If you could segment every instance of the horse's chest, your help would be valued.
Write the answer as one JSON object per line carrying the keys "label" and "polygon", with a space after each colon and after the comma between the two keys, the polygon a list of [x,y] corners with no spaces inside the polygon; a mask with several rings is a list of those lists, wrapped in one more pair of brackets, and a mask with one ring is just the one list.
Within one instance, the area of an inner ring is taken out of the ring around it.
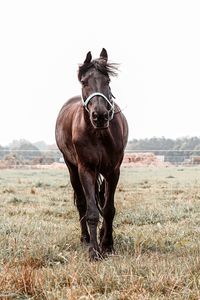
{"label": "horse's chest", "polygon": [[98,169],[107,169],[115,167],[117,160],[115,152],[115,148],[114,150],[111,145],[107,145],[107,147],[106,147],[100,143],[92,145],[86,145],[81,148],[81,153],[80,157],[84,163],[84,164],[91,165]]}
{"label": "horse's chest", "polygon": [[97,158],[99,163],[109,167],[110,166],[114,163],[113,158],[114,158],[114,154],[113,151],[109,151],[109,149],[105,149],[104,147],[99,147],[97,151]]}
{"label": "horse's chest", "polygon": [[[121,154],[123,150],[118,140],[115,140],[109,133],[96,134],[92,135],[82,135],[84,134],[79,135],[77,139],[73,142],[76,149],[77,157],[77,161],[82,164],[90,168],[94,168],[99,170],[106,170],[115,168],[119,163],[121,159]],[[84,140],[82,137],[84,136]]]}

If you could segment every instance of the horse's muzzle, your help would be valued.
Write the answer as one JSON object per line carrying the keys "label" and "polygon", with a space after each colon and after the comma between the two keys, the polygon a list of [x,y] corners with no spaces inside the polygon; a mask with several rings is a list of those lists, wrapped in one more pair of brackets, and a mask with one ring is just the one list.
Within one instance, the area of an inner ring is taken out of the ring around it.
{"label": "horse's muzzle", "polygon": [[100,113],[93,112],[91,116],[91,121],[94,127],[95,128],[100,129],[104,129],[108,128],[109,124],[109,119],[108,112],[104,112],[103,114],[98,114]]}
{"label": "horse's muzzle", "polygon": [[98,122],[92,121],[92,124],[94,128],[99,129],[105,129],[109,127],[109,121],[105,122]]}

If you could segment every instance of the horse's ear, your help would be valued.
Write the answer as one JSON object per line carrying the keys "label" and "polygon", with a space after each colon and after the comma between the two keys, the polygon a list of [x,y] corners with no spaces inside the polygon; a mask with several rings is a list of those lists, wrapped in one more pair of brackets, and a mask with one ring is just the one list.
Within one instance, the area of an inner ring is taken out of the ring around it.
{"label": "horse's ear", "polygon": [[90,51],[89,51],[86,56],[84,63],[85,64],[89,64],[91,62],[92,56]]}
{"label": "horse's ear", "polygon": [[100,58],[106,61],[106,63],[108,59],[108,55],[107,52],[105,48],[103,48],[100,54]]}

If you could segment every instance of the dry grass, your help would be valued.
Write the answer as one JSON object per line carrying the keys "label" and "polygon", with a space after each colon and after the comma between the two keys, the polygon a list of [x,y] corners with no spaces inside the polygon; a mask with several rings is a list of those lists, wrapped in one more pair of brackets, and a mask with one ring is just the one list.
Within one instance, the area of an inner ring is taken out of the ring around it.
{"label": "dry grass", "polygon": [[68,176],[65,170],[2,170],[0,176],[0,281],[0,299],[57,299],[61,300],[90,299],[137,299],[141,300],[150,299],[200,299],[200,168],[142,168],[122,169],[121,177],[116,196],[116,205],[117,213],[114,224],[114,233],[116,254],[100,262],[89,263],[87,249],[80,245],[78,215],[73,204],[73,198]]}

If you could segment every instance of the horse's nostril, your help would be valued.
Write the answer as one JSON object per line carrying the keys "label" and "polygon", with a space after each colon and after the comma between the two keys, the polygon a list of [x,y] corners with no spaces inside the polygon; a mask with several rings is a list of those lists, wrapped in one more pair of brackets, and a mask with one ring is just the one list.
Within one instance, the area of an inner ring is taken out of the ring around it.
{"label": "horse's nostril", "polygon": [[93,120],[97,120],[98,118],[98,114],[96,112],[92,112],[92,116]]}

